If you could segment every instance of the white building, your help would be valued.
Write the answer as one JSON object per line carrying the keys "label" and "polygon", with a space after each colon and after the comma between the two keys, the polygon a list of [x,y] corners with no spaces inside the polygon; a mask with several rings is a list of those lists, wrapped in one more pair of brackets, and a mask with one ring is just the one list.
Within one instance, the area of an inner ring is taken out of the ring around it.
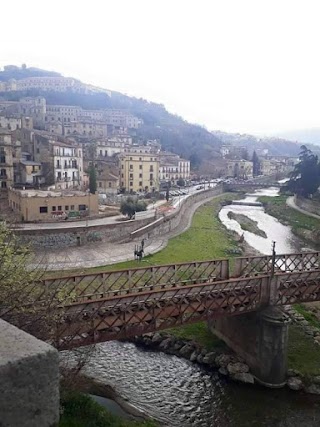
{"label": "white building", "polygon": [[64,143],[58,142],[53,143],[53,154],[54,176],[54,180],[56,189],[79,188],[82,186],[83,176],[83,159],[82,148],[78,147],[70,146]]}

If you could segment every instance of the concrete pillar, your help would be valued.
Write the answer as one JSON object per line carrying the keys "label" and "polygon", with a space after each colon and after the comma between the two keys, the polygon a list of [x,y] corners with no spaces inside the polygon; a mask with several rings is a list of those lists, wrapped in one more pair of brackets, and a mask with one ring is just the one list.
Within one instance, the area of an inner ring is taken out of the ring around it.
{"label": "concrete pillar", "polygon": [[54,348],[0,319],[0,425],[4,427],[49,427],[56,426],[59,420],[59,367],[58,352]]}
{"label": "concrete pillar", "polygon": [[209,327],[212,332],[220,338],[225,341],[228,346],[243,358],[250,367],[253,374],[257,381],[268,387],[280,387],[284,386],[286,381],[288,332],[289,318],[278,308],[270,306],[258,312],[254,312],[236,316],[220,318],[215,320],[209,321]]}

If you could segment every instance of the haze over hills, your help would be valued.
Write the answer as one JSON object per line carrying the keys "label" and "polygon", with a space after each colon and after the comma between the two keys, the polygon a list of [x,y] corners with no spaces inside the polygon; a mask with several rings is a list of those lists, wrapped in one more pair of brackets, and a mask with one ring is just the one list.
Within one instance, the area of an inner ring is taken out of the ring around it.
{"label": "haze over hills", "polygon": [[[174,152],[191,161],[193,167],[198,167],[204,162],[212,162],[219,158],[221,145],[226,144],[237,144],[247,147],[250,156],[255,149],[267,149],[270,155],[282,155],[297,156],[300,150],[300,143],[294,142],[281,138],[260,138],[250,135],[232,134],[220,131],[211,132],[199,125],[189,123],[179,116],[169,113],[163,105],[140,98],[131,97],[114,91],[80,93],[69,91],[63,92],[34,89],[14,90],[0,92],[0,98],[7,100],[12,100],[16,101],[25,96],[45,96],[48,104],[76,105],[88,109],[123,109],[142,119],[144,123],[142,127],[136,131],[136,137],[144,139],[159,139],[164,149]],[[8,82],[12,79],[19,80],[31,77],[63,77],[60,73],[33,68],[8,66],[4,71],[0,71],[0,82]],[[82,84],[90,88],[96,87]]]}
{"label": "haze over hills", "polygon": [[312,144],[320,146],[320,127],[317,128],[303,129],[284,132],[280,134],[278,134],[278,136],[284,138],[300,142],[298,143],[308,144]]}

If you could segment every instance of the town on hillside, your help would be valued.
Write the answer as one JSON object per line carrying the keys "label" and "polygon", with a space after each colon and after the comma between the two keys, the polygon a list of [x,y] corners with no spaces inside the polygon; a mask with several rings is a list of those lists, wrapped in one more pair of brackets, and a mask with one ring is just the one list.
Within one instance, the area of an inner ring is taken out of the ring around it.
{"label": "town on hillside", "polygon": [[[135,194],[144,197],[151,194],[154,199],[167,190],[190,185],[191,180],[197,181],[226,178],[246,180],[258,175],[281,175],[291,170],[298,159],[284,156],[270,156],[267,149],[252,155],[244,146],[221,144],[218,159],[204,168],[191,170],[190,160],[182,158],[176,153],[162,149],[161,140],[142,138],[136,132],[145,125],[142,119],[125,110],[117,109],[85,109],[77,105],[50,105],[45,96],[23,97],[18,100],[0,99],[0,189],[1,205],[14,214],[17,221],[50,221],[72,219],[99,214],[99,204],[117,203],[117,194]],[[75,79],[59,76],[48,76],[28,77],[16,80],[0,81],[0,93],[11,93],[23,90],[40,90],[44,93],[56,92],[89,94],[103,90],[82,83]],[[5,71],[20,71],[16,66],[6,66]],[[90,186],[90,180],[95,180],[94,186]],[[111,98],[111,91],[104,91]],[[90,174],[91,167],[95,172]]]}

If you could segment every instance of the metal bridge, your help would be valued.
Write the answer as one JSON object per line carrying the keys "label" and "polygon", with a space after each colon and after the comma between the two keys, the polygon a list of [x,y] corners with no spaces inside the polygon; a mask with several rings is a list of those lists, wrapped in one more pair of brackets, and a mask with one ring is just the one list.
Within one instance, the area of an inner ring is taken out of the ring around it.
{"label": "metal bridge", "polygon": [[255,311],[269,305],[278,306],[320,300],[320,251],[306,253],[224,259],[165,265],[108,272],[71,275],[45,279],[40,285],[48,290],[63,289],[65,303],[59,307],[61,315],[56,323],[53,340],[56,347],[62,350],[105,341],[130,337],[185,324]]}

